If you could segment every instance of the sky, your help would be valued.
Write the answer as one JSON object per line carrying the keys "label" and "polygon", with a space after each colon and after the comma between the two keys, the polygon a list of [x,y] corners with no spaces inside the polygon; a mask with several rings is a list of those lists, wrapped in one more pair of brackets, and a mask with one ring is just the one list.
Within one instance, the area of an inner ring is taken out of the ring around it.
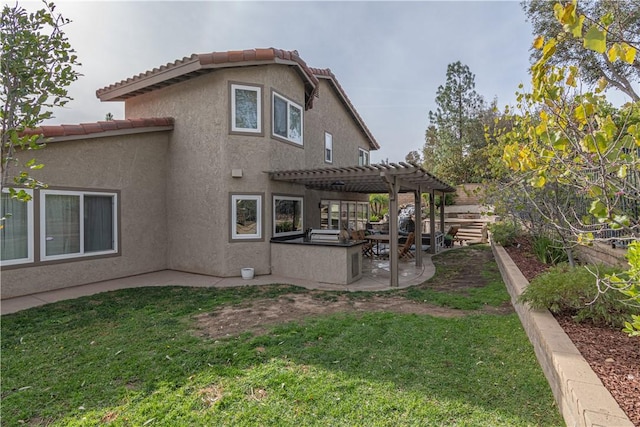
{"label": "sky", "polygon": [[[124,104],[120,102],[100,102],[95,95],[95,90],[195,53],[271,47],[296,51],[310,67],[330,68],[381,147],[371,153],[371,163],[403,161],[410,151],[423,148],[425,131],[429,124],[428,112],[436,109],[435,99],[438,86],[445,84],[447,65],[461,60],[475,75],[476,91],[489,102],[496,98],[500,107],[514,104],[519,83],[529,84],[529,51],[533,38],[531,28],[518,1],[411,1],[407,2],[357,1],[209,1],[187,2],[149,1],[74,2],[58,0],[56,10],[73,22],[63,28],[82,65],[78,70],[84,75],[68,89],[74,100],[54,112],[55,117],[46,124],[72,124],[100,121],[110,111],[116,119],[124,118]],[[41,7],[38,2],[19,2],[29,10]]]}

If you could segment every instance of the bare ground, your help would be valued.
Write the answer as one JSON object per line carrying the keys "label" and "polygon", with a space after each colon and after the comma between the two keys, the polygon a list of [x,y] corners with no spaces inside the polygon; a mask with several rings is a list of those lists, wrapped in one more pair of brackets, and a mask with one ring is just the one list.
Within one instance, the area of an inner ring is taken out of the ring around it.
{"label": "bare ground", "polygon": [[[243,304],[223,307],[211,313],[204,313],[196,317],[199,334],[216,339],[235,336],[245,332],[250,332],[257,335],[264,333],[273,325],[295,321],[301,322],[310,317],[336,313],[381,311],[412,314],[424,314],[441,317],[461,317],[475,312],[459,310],[413,301],[400,296],[381,293],[365,297],[359,297],[342,293],[330,293],[318,291],[310,291],[303,293],[294,293],[283,295],[275,299],[256,300]],[[485,262],[493,256],[488,250],[467,251],[474,256],[465,256],[463,265],[456,261],[456,257],[449,257],[445,260],[439,260],[439,265],[447,271],[447,263],[456,264],[456,274],[429,281],[428,287],[441,291],[455,289],[459,292],[469,288],[484,286],[486,281],[479,274]],[[480,312],[495,314],[510,313],[514,309],[508,304],[502,307],[485,306]]]}
{"label": "bare ground", "polygon": [[287,294],[275,299],[264,299],[241,305],[227,306],[211,313],[207,313],[197,316],[197,322],[202,335],[212,338],[221,338],[235,336],[241,333],[248,332],[258,335],[267,332],[268,328],[274,325],[295,321],[302,322],[310,317],[329,314],[348,312],[362,312],[383,311],[401,313],[426,314],[443,317],[459,317],[468,314],[461,310],[455,310],[432,305],[414,302],[401,297],[376,295],[372,298],[362,299],[354,299],[342,294],[337,295],[333,298],[325,298],[326,293],[310,291],[302,294]]}

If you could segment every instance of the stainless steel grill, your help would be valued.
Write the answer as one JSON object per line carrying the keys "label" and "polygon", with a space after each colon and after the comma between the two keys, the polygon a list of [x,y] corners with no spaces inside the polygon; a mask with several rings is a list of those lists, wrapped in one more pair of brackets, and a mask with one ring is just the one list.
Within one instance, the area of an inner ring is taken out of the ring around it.
{"label": "stainless steel grill", "polygon": [[340,241],[340,230],[316,229],[312,229],[309,234],[309,242],[334,242],[336,243]]}

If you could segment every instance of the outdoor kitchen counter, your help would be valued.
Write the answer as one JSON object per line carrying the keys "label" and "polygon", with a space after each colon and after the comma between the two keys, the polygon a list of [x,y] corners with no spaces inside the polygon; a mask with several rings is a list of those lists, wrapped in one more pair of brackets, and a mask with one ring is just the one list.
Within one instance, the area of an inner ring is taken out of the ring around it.
{"label": "outdoor kitchen counter", "polygon": [[362,245],[366,241],[356,240],[350,240],[346,242],[309,242],[300,237],[295,239],[283,240],[271,239],[272,269],[272,274],[286,277],[303,279],[335,284],[350,284],[362,278]]}

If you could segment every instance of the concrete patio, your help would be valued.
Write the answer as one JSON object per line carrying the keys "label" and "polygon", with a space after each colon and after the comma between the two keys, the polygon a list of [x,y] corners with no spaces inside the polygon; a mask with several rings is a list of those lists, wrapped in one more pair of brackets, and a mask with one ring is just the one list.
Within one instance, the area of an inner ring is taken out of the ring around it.
{"label": "concrete patio", "polygon": [[429,254],[423,253],[423,267],[418,268],[411,262],[399,262],[399,286],[395,288],[390,287],[390,264],[388,259],[363,259],[363,278],[349,285],[340,285],[296,279],[273,275],[266,275],[256,276],[252,279],[246,280],[240,277],[224,278],[187,273],[170,270],[166,270],[94,283],[7,299],[0,301],[0,314],[10,314],[33,307],[94,294],[128,288],[160,286],[215,287],[222,288],[246,286],[256,286],[274,284],[288,284],[316,290],[339,291],[384,291],[394,289],[411,287],[419,284],[432,277],[435,273],[435,268]]}

